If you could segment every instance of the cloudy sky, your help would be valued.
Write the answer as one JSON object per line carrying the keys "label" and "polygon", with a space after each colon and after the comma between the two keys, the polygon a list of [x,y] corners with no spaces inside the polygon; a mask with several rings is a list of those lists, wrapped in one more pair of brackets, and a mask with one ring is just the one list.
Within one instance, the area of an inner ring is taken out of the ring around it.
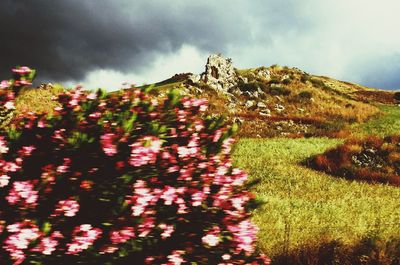
{"label": "cloudy sky", "polygon": [[69,85],[80,83],[89,88],[103,87],[116,90],[124,82],[140,84],[163,80],[176,73],[185,72],[201,73],[209,53],[219,53],[232,58],[237,69],[276,64],[300,68],[310,73],[329,76],[374,87],[393,89],[400,89],[400,0],[394,0],[183,0],[35,0],[0,0],[0,78],[8,78],[9,68],[15,65],[27,65],[38,69],[39,82],[59,82]]}

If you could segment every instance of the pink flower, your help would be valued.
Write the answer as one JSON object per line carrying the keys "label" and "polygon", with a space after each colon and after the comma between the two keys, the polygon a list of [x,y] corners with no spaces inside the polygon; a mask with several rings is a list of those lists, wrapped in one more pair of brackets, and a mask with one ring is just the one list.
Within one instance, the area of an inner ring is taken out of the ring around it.
{"label": "pink flower", "polygon": [[36,206],[38,198],[38,191],[34,190],[34,186],[32,182],[33,181],[15,181],[12,188],[9,193],[9,194],[6,198],[7,201],[12,205],[14,205],[18,203],[22,204],[22,206]]}
{"label": "pink flower", "polygon": [[130,165],[137,167],[149,164],[153,164],[156,162],[157,156],[160,152],[162,144],[161,140],[155,137],[151,136],[146,136],[129,146],[131,147]]}
{"label": "pink flower", "polygon": [[4,139],[4,137],[0,137],[0,154],[3,154],[8,152],[9,150],[8,145],[7,147],[7,143]]}
{"label": "pink flower", "polygon": [[8,232],[12,234],[5,240],[3,248],[10,253],[11,258],[15,260],[14,264],[18,264],[22,263],[25,259],[27,255],[23,252],[28,249],[30,243],[38,239],[40,235],[39,230],[37,226],[29,222],[25,222],[23,223],[16,223],[12,225],[8,225],[7,228]]}
{"label": "pink flower", "polygon": [[202,237],[202,242],[207,245],[213,247],[218,245],[220,241],[220,233],[221,231],[219,227],[218,226],[214,226],[214,227],[210,229],[206,235]]}
{"label": "pink flower", "polygon": [[102,231],[98,228],[94,228],[89,224],[82,224],[74,229],[72,237],[72,242],[67,244],[67,249],[66,254],[71,254],[75,255],[87,249],[92,245],[93,245],[94,241],[99,238],[102,233]]}
{"label": "pink flower", "polygon": [[114,142],[117,137],[115,134],[111,133],[108,133],[101,136],[101,138],[100,142],[101,142],[103,150],[106,154],[108,156],[114,156],[117,152],[117,147],[114,143]]}
{"label": "pink flower", "polygon": [[213,234],[207,234],[206,236],[202,237],[202,241],[203,243],[213,247],[214,246],[218,245],[220,240],[219,237]]}
{"label": "pink flower", "polygon": [[48,237],[43,237],[38,245],[32,251],[36,252],[40,252],[45,255],[51,255],[56,249],[59,243],[59,239],[63,238],[63,236],[59,231],[55,231]]}
{"label": "pink flower", "polygon": [[20,67],[12,69],[12,72],[16,73],[20,75],[24,75],[28,74],[32,72],[32,68],[31,70],[30,68],[26,66],[21,66],[23,67]]}
{"label": "pink flower", "polygon": [[165,238],[171,237],[171,235],[174,231],[175,229],[173,225],[168,225],[164,223],[163,223],[158,226],[159,227],[164,230],[163,231],[161,234],[162,239],[167,239]]}
{"label": "pink flower", "polygon": [[234,225],[228,226],[228,230],[229,230],[233,233],[234,240],[237,244],[236,250],[239,254],[243,250],[247,255],[251,255],[254,251],[254,243],[258,229],[257,227],[248,220],[246,220],[241,222],[237,225]]}
{"label": "pink flower", "polygon": [[0,178],[0,188],[7,186],[9,183],[9,181],[10,177],[6,175],[1,175]]}
{"label": "pink flower", "polygon": [[75,216],[77,212],[78,212],[80,207],[78,202],[75,200],[70,199],[68,200],[62,200],[57,204],[55,212],[58,216],[58,214],[63,214],[64,216],[71,217]]}
{"label": "pink flower", "polygon": [[182,256],[185,252],[181,250],[174,250],[171,255],[168,255],[168,260],[170,262],[166,264],[168,265],[179,265],[185,262],[185,260]]}
{"label": "pink flower", "polygon": [[214,137],[213,138],[213,142],[219,142],[217,141],[221,138],[222,134],[222,131],[221,130],[217,130],[215,133]]}
{"label": "pink flower", "polygon": [[155,219],[151,217],[146,217],[148,218],[145,218],[144,222],[143,222],[139,225],[138,230],[141,233],[137,236],[143,238],[147,236],[155,226]]}
{"label": "pink flower", "polygon": [[125,227],[120,230],[110,232],[110,239],[113,244],[119,244],[124,243],[130,239],[136,236],[133,228],[131,227]]}
{"label": "pink flower", "polygon": [[24,156],[30,156],[31,154],[36,148],[36,147],[32,145],[30,146],[23,146],[21,150],[20,151],[21,155]]}
{"label": "pink flower", "polygon": [[8,162],[4,165],[3,170],[6,172],[15,172],[20,169],[20,168],[21,167],[16,164],[12,162]]}
{"label": "pink flower", "polygon": [[93,93],[88,94],[86,98],[92,100],[96,99],[97,98],[97,94],[93,92]]}
{"label": "pink flower", "polygon": [[32,83],[28,81],[24,80],[17,80],[14,82],[14,86],[18,87],[23,86],[33,85],[32,84]]}
{"label": "pink flower", "polygon": [[11,83],[11,82],[7,80],[4,80],[0,82],[0,89],[6,89],[10,87]]}

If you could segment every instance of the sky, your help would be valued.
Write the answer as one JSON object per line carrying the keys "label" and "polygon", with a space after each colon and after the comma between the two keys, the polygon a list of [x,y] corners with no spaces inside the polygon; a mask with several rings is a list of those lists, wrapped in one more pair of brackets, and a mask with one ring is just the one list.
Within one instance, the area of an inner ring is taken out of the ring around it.
{"label": "sky", "polygon": [[400,1],[395,0],[194,0],[47,0],[0,0],[0,79],[8,78],[10,68],[16,65],[27,65],[38,70],[38,82],[60,83],[70,86],[80,84],[89,89],[101,87],[113,90],[120,88],[126,82],[139,85],[163,80],[175,74],[185,72],[202,73],[208,54],[219,53],[232,59],[236,68],[249,68],[276,64],[299,68],[312,74],[323,75],[372,87],[388,89],[400,89]]}

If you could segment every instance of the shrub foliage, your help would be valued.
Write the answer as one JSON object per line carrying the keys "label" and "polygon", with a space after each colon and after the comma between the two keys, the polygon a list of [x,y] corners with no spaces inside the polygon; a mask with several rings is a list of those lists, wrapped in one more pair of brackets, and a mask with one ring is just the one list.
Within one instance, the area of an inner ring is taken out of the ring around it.
{"label": "shrub foliage", "polygon": [[[57,101],[59,105],[51,115],[28,113],[18,114],[7,128],[0,131],[0,264],[236,264],[265,264],[269,261],[262,255],[257,254],[254,246],[257,229],[249,220],[249,213],[256,200],[244,187],[247,176],[241,169],[233,168],[230,158],[230,150],[235,127],[226,127],[221,119],[198,118],[206,108],[206,102],[200,99],[180,98],[175,91],[171,91],[167,98],[156,100],[148,96],[147,89],[134,88],[109,95],[101,90],[91,93],[78,88],[59,94]],[[15,91],[4,86],[0,92],[1,104],[12,106]]]}

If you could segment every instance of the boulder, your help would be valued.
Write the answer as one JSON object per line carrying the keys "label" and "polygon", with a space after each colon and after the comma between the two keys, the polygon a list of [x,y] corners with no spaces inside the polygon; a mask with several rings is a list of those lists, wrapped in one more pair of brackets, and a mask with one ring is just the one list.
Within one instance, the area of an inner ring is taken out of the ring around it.
{"label": "boulder", "polygon": [[285,110],[285,107],[284,106],[280,104],[276,104],[275,106],[275,110],[278,112],[281,112]]}
{"label": "boulder", "polygon": [[268,106],[263,102],[258,102],[257,105],[258,108],[265,108]]}
{"label": "boulder", "polygon": [[236,73],[232,64],[232,60],[229,58],[225,58],[220,55],[213,54],[208,57],[206,66],[205,67],[205,72],[201,74],[200,79],[201,80],[212,88],[218,91],[223,93],[227,92],[229,88],[236,86],[238,82],[238,77]]}
{"label": "boulder", "polygon": [[254,101],[250,100],[249,100],[245,103],[245,107],[248,108],[250,108],[254,106]]}
{"label": "boulder", "polygon": [[196,74],[193,74],[189,76],[188,79],[188,80],[194,84],[196,84],[200,82],[200,77],[201,79],[200,75]]}
{"label": "boulder", "polygon": [[257,76],[261,78],[269,80],[271,79],[270,72],[267,68],[263,67],[262,67],[258,69],[257,70]]}

